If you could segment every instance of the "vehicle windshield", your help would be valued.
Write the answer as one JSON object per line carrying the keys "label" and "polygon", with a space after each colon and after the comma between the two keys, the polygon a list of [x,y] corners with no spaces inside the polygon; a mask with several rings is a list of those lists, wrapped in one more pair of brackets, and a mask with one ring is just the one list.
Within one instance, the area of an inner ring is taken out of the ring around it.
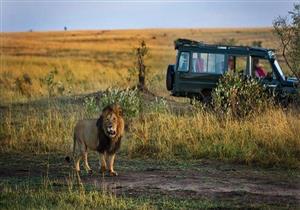
{"label": "vehicle windshield", "polygon": [[274,63],[282,79],[285,80],[285,76],[277,60],[275,58]]}

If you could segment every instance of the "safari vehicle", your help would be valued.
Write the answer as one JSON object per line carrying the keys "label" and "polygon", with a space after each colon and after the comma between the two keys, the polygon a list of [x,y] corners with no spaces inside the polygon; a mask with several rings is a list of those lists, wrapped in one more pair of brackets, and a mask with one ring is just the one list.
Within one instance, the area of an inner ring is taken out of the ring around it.
{"label": "safari vehicle", "polygon": [[[211,98],[212,89],[216,87],[219,79],[225,72],[232,71],[238,73],[247,77],[258,78],[265,87],[283,99],[292,94],[296,93],[296,87],[299,82],[295,79],[290,79],[286,78],[277,60],[273,51],[269,49],[254,47],[237,46],[213,45],[186,39],[179,39],[175,41],[175,50],[177,50],[176,65],[169,65],[167,71],[166,86],[173,96],[180,96],[194,98],[204,101],[209,101]],[[260,68],[261,72],[259,72],[257,68]]]}

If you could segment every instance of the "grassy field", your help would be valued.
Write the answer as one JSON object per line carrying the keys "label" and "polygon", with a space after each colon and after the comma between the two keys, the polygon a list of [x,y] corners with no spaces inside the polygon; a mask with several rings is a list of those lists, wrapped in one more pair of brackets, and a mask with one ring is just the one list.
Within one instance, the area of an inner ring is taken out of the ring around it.
{"label": "grassy field", "polygon": [[[218,114],[197,105],[189,105],[188,100],[171,97],[165,87],[165,77],[167,65],[175,61],[175,52],[173,42],[176,38],[190,38],[216,44],[232,37],[239,45],[250,45],[254,41],[261,41],[263,46],[269,48],[278,48],[278,42],[270,28],[247,29],[168,29],[126,30],[5,33],[0,34],[1,41],[0,100],[0,208],[12,209],[67,209],[75,207],[82,209],[182,209],[252,207],[274,209],[278,203],[265,204],[261,194],[252,199],[252,192],[247,194],[242,187],[233,195],[238,202],[230,198],[223,203],[222,196],[215,200],[215,194],[207,198],[189,200],[189,191],[182,191],[184,197],[179,199],[164,192],[158,192],[157,197],[147,198],[148,194],[155,193],[155,188],[148,188],[140,197],[127,192],[122,195],[101,191],[92,184],[87,184],[84,190],[70,187],[68,179],[69,168],[60,165],[64,155],[69,154],[72,138],[73,128],[77,120],[85,118],[97,118],[101,109],[101,102],[109,100],[102,92],[108,88],[124,89],[133,86],[137,82],[129,78],[129,69],[133,67],[135,59],[133,49],[138,46],[141,40],[145,40],[150,51],[145,63],[148,67],[147,84],[153,95],[134,95],[129,90],[125,109],[133,111],[143,105],[143,111],[126,117],[127,125],[125,138],[120,153],[121,161],[126,160],[123,167],[141,166],[133,170],[142,171],[141,177],[148,173],[142,165],[155,165],[164,162],[169,167],[164,167],[166,171],[176,169],[180,173],[171,176],[170,180],[182,177],[181,172],[194,173],[198,166],[191,169],[191,162],[208,159],[225,163],[246,165],[249,175],[253,167],[259,167],[261,171],[254,171],[253,176],[258,174],[263,183],[255,183],[264,186],[266,179],[273,183],[286,183],[299,178],[300,158],[300,111],[296,108],[284,109],[272,105],[264,114],[254,114],[245,119],[238,120],[227,117],[220,118]],[[274,167],[284,179],[272,180]],[[61,171],[53,171],[49,175],[46,166],[50,163]],[[34,170],[17,174],[29,166],[33,168],[37,166],[39,174]],[[297,196],[291,203],[287,197],[282,207],[289,208],[289,204],[298,200]],[[123,174],[130,173],[131,169],[121,167]],[[235,168],[228,177],[236,175]],[[212,168],[203,168],[204,174]],[[224,171],[213,172],[223,176]],[[199,183],[208,181],[196,179]],[[246,173],[242,172],[239,176],[243,177]],[[272,195],[271,200],[278,199]],[[92,92],[101,91],[97,95]],[[293,175],[285,176],[287,172]],[[247,205],[241,205],[246,200]],[[257,207],[255,201],[260,201]]]}
{"label": "grassy field", "polygon": [[251,45],[253,41],[261,41],[263,46],[269,48],[278,48],[278,41],[269,28],[262,28],[260,29],[166,29],[140,30],[86,31],[44,32],[1,33],[0,37],[2,41],[1,51],[3,52],[1,59],[0,82],[0,88],[1,94],[0,99],[1,103],[6,103],[18,101],[24,101],[50,95],[62,95],[84,93],[99,90],[103,90],[111,86],[123,87],[132,86],[132,81],[127,81],[128,73],[128,69],[133,67],[135,58],[133,54],[133,49],[138,46],[141,39],[145,41],[150,50],[146,63],[149,68],[147,83],[150,89],[157,94],[164,96],[168,95],[165,86],[165,76],[167,65],[175,62],[175,52],[173,43],[176,38],[189,38],[197,40],[202,40],[209,43],[218,43],[225,39],[234,39],[238,45]]}

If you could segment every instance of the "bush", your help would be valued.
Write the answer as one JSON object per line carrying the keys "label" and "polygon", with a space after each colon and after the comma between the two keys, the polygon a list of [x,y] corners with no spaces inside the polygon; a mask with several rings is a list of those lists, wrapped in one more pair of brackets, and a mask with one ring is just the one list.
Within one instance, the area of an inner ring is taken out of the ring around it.
{"label": "bush", "polygon": [[259,82],[259,81],[251,78],[247,78],[233,73],[227,73],[220,80],[212,95],[213,101],[213,106],[215,110],[218,114],[224,115],[231,116],[235,118],[243,118],[249,116],[253,113],[259,113],[265,110],[272,102],[272,97],[267,93],[265,89]]}
{"label": "bush", "polygon": [[138,115],[140,111],[140,98],[139,93],[137,88],[132,90],[128,89],[122,90],[118,89],[114,89],[108,88],[103,94],[98,102],[96,100],[94,97],[86,98],[84,102],[86,109],[87,114],[90,116],[96,113],[98,114],[105,107],[110,104],[116,103],[120,105],[123,109],[125,117],[125,118],[129,118],[134,117]]}
{"label": "bush", "polygon": [[116,103],[120,104],[124,111],[125,117],[134,117],[138,115],[139,114],[140,106],[140,98],[139,93],[137,88],[131,90],[127,88],[128,89],[123,90],[117,89],[109,89],[105,91],[100,100],[100,107],[104,108],[106,106],[110,104]]}

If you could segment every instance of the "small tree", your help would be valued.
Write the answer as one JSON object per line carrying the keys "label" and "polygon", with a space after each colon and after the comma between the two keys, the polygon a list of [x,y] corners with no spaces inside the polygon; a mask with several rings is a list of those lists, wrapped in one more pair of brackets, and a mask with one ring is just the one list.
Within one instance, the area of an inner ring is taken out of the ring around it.
{"label": "small tree", "polygon": [[145,84],[146,72],[147,67],[145,64],[145,60],[144,62],[145,57],[148,53],[148,49],[144,40],[142,42],[141,40],[140,46],[135,49],[136,61],[136,67],[138,70],[138,79],[139,77],[138,84],[138,89],[143,91],[144,90],[146,89],[146,82]]}
{"label": "small tree", "polygon": [[130,82],[135,81],[136,79],[137,76],[138,78],[138,82],[137,86],[139,90],[143,91],[147,89],[146,86],[146,75],[149,68],[145,64],[145,58],[148,54],[148,48],[144,40],[143,39],[140,43],[140,46],[136,48],[134,48],[134,53],[135,59],[134,66],[128,69],[128,74],[127,81]]}
{"label": "small tree", "polygon": [[138,86],[137,84],[138,89],[142,91],[146,90],[146,75],[148,68],[145,64],[145,58],[148,53],[148,49],[146,45],[145,41],[141,41],[140,46],[136,48],[134,48],[134,53],[135,59],[134,66],[128,69],[128,74],[129,74],[127,78],[128,82],[134,81],[136,77],[137,75],[138,77]]}
{"label": "small tree", "polygon": [[300,3],[296,4],[294,4],[294,6],[293,11],[289,11],[289,16],[283,17],[280,16],[276,18],[273,22],[273,26],[275,31],[275,33],[279,38],[281,42],[282,54],[288,67],[297,78],[300,79]]}

